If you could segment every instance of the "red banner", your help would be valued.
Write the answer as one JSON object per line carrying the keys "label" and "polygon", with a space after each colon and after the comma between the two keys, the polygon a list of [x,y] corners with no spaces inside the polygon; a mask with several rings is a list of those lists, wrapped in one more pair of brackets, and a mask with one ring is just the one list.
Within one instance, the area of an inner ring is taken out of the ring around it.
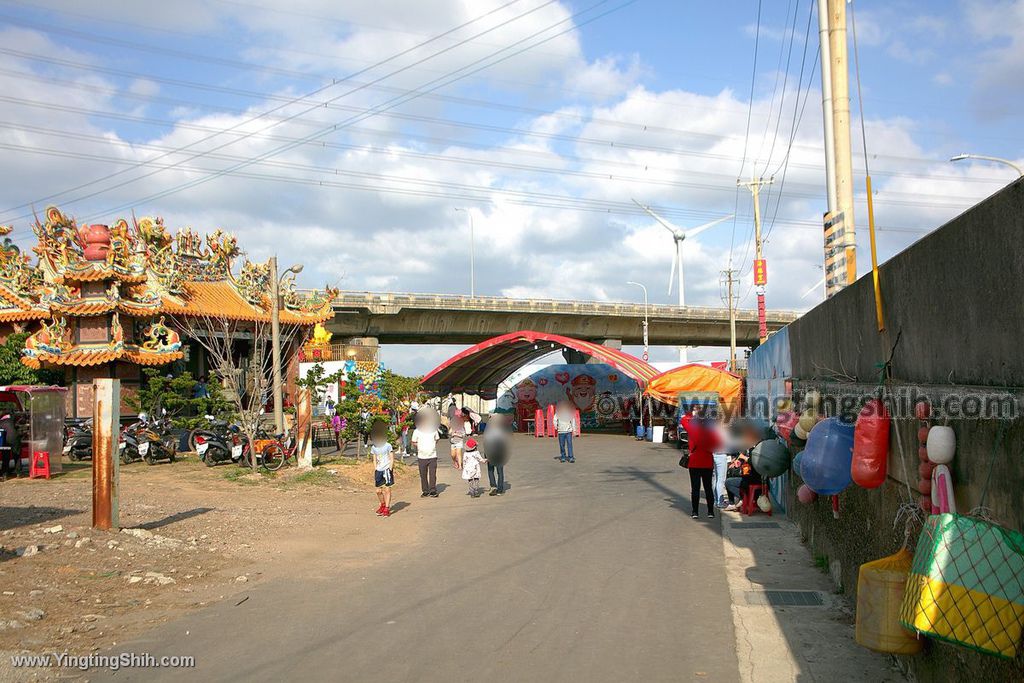
{"label": "red banner", "polygon": [[754,286],[762,286],[767,284],[767,274],[766,259],[756,259],[754,262],[753,272],[754,278]]}

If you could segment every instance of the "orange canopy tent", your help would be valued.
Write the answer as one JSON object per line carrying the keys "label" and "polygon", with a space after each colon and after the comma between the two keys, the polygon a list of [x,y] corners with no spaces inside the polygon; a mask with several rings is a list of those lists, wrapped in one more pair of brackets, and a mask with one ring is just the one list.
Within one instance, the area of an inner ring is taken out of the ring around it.
{"label": "orange canopy tent", "polygon": [[739,410],[742,400],[743,380],[738,376],[726,371],[698,364],[689,364],[662,373],[653,378],[644,393],[661,402],[676,406],[679,402],[679,394],[697,392],[714,392],[718,394],[723,408],[730,412]]}

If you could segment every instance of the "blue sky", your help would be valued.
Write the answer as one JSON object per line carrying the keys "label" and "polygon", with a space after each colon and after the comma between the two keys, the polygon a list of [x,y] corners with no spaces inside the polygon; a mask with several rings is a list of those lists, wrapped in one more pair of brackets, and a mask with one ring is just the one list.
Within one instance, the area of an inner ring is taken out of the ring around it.
{"label": "blue sky", "polygon": [[[804,296],[820,276],[824,184],[816,16],[809,0],[763,0],[756,30],[757,2],[580,1],[504,0],[291,0],[186,0],[176,3],[38,1],[0,3],[0,82],[6,99],[0,129],[5,158],[0,186],[0,222],[14,224],[16,241],[30,241],[27,205],[53,201],[81,219],[110,221],[129,212],[163,215],[169,226],[233,230],[252,257],[304,260],[304,284],[373,290],[463,292],[468,290],[468,232],[463,207],[474,212],[478,293],[576,299],[636,299],[627,279],[645,281],[655,301],[675,301],[666,291],[672,244],[664,230],[628,206],[631,196],[663,208],[683,228],[737,211],[738,217],[702,234],[685,252],[687,303],[719,305],[718,272],[731,261],[743,272],[742,306],[750,306],[751,200],[734,188],[738,172],[779,173],[765,204],[770,307],[805,309],[817,302],[817,292]],[[982,163],[949,164],[949,155],[964,151],[1021,159],[1020,107],[1024,102],[1024,2],[856,2],[862,83],[882,258],[887,258],[1012,179],[1009,169]],[[452,348],[386,348],[385,360],[403,372],[425,372]],[[410,90],[423,90],[548,36],[552,40],[402,104]],[[854,134],[858,226],[865,225],[860,130]],[[753,102],[749,100],[755,35],[760,36]],[[697,349],[692,357],[722,358],[722,350]],[[416,45],[463,24],[468,26],[420,47]],[[657,361],[675,356],[668,348],[654,350]]]}

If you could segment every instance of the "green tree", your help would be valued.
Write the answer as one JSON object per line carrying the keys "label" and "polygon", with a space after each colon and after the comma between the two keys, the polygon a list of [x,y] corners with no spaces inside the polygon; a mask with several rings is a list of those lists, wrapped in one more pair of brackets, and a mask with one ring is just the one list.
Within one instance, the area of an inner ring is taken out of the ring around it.
{"label": "green tree", "polygon": [[25,333],[12,333],[0,346],[0,384],[9,385],[44,385],[63,384],[63,377],[62,373],[49,370],[37,370],[30,368],[21,362],[22,352],[25,347],[25,341],[29,335]]}
{"label": "green tree", "polygon": [[305,376],[295,381],[295,383],[298,387],[308,389],[312,405],[318,405],[323,398],[326,388],[332,384],[336,383],[347,376],[343,368],[333,373],[328,375],[322,363],[316,363],[313,367],[308,370]]}
{"label": "green tree", "polygon": [[208,397],[194,397],[197,382],[188,371],[177,375],[168,375],[155,368],[148,368],[144,370],[145,379],[136,394],[126,398],[126,403],[130,408],[139,412],[145,412],[155,416],[166,410],[175,427],[186,429],[193,429],[205,423],[205,415],[212,415],[217,418],[232,421],[236,418],[233,403],[225,397],[222,387],[218,382],[214,381],[207,384]]}
{"label": "green tree", "polygon": [[408,413],[412,403],[422,391],[422,378],[403,376],[384,368],[379,383],[382,398],[386,406],[393,409],[400,414]]}

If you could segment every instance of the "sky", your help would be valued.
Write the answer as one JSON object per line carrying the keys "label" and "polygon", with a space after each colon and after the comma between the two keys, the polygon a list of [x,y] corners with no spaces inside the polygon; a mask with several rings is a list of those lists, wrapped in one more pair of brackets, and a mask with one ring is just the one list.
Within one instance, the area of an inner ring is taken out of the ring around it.
{"label": "sky", "polygon": [[[300,285],[376,291],[469,293],[470,214],[473,222],[476,292],[486,295],[637,302],[642,294],[629,280],[645,283],[652,302],[675,303],[667,288],[673,250],[671,236],[630,202],[650,204],[683,229],[735,213],[683,245],[687,304],[721,306],[720,271],[731,266],[740,272],[740,307],[752,308],[752,201],[736,178],[775,177],[762,199],[769,308],[805,310],[820,302],[824,165],[816,8],[811,0],[739,0],[727,3],[663,0],[195,0],[165,3],[112,0],[0,0],[0,224],[14,225],[14,241],[30,244],[32,211],[54,203],[83,222],[111,222],[122,216],[161,215],[169,227],[233,231],[250,258],[304,263]],[[862,113],[882,261],[1013,180],[1011,168],[978,161],[948,162],[951,155],[966,151],[1022,161],[1024,142],[1019,119],[1024,93],[1024,1],[862,1],[854,3],[862,101],[857,95],[851,30],[851,89],[859,273],[869,270]],[[424,374],[461,346],[386,346],[381,359],[400,373]],[[690,349],[690,360],[725,358],[726,350]],[[653,361],[672,360],[675,348],[652,348]]]}

